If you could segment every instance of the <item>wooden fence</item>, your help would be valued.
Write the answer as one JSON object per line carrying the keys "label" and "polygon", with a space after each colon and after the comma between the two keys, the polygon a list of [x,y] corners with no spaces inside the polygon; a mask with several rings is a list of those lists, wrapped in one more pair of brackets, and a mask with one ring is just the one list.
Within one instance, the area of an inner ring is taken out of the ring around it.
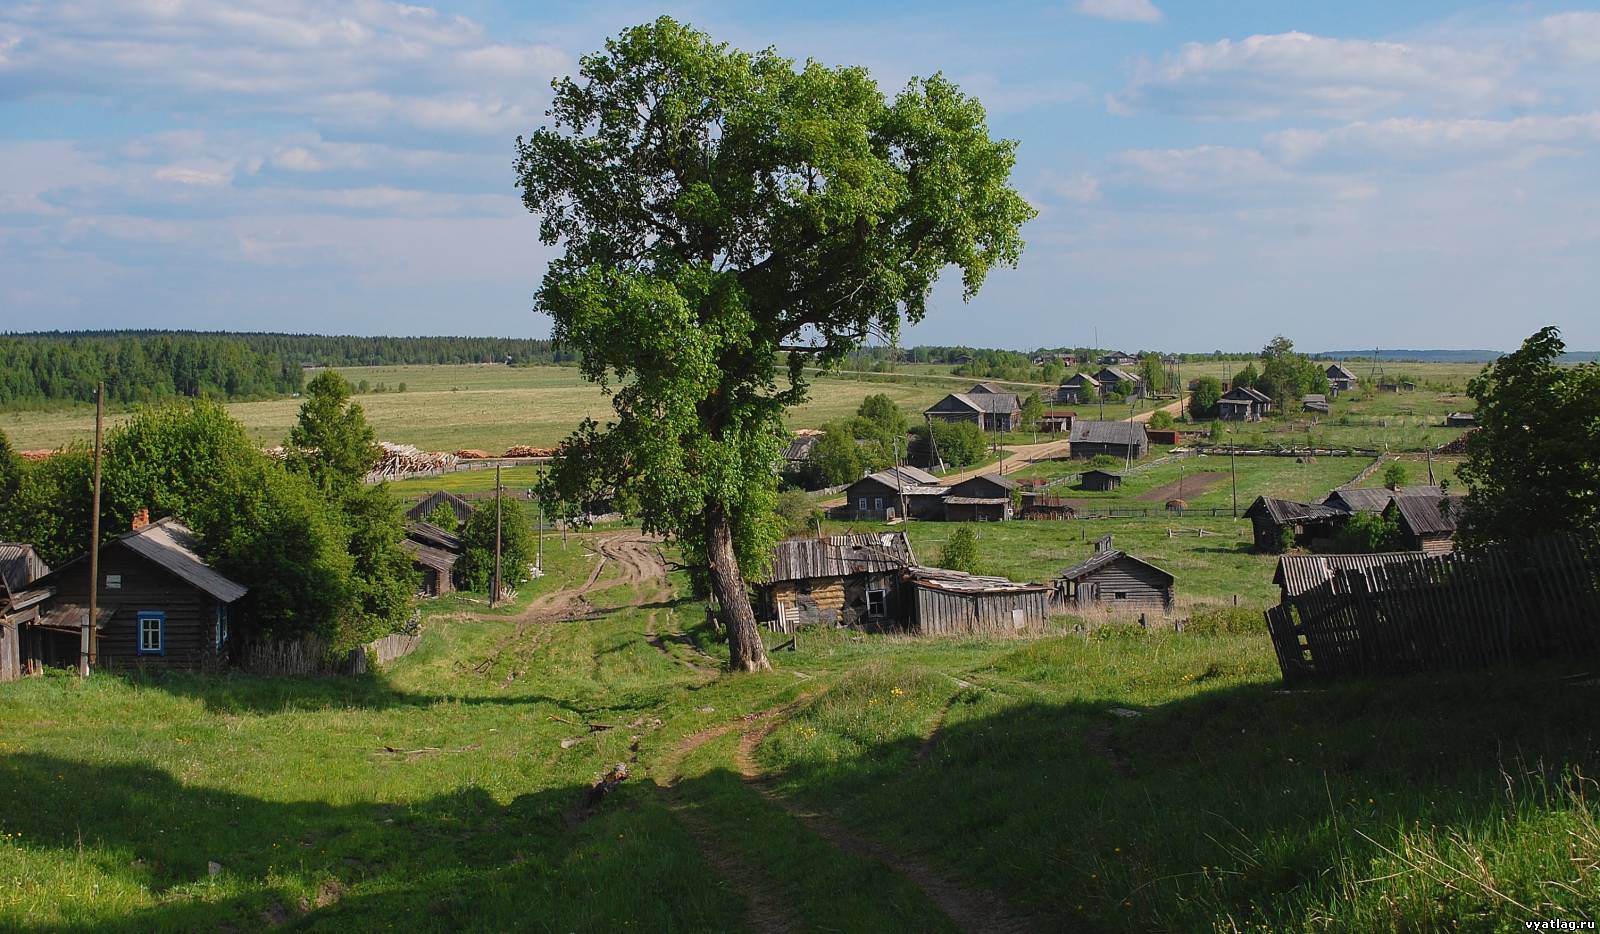
{"label": "wooden fence", "polygon": [[341,659],[330,656],[327,640],[317,636],[308,636],[291,641],[258,640],[248,643],[240,653],[240,668],[253,674],[291,676],[342,674],[360,675],[413,652],[421,641],[420,632],[415,634],[397,633],[353,649]]}
{"label": "wooden fence", "polygon": [[1546,657],[1600,655],[1600,533],[1588,532],[1422,558],[1360,570],[1336,572],[1333,578],[1266,611],[1267,623],[1286,682],[1418,671],[1471,669]]}

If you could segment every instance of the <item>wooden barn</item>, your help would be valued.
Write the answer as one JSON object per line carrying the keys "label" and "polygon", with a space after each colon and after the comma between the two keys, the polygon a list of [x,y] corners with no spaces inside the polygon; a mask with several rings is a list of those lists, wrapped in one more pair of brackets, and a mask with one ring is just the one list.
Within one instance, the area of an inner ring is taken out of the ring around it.
{"label": "wooden barn", "polygon": [[1218,410],[1219,418],[1226,421],[1257,421],[1271,413],[1271,398],[1252,387],[1236,386],[1224,394],[1218,401]]}
{"label": "wooden barn", "polygon": [[1093,421],[1081,420],[1074,423],[1070,438],[1069,455],[1074,458],[1089,458],[1104,454],[1119,459],[1131,458],[1136,460],[1146,455],[1149,449],[1149,439],[1143,423],[1119,421]]}
{"label": "wooden barn", "polygon": [[1320,414],[1329,414],[1331,410],[1327,395],[1319,393],[1305,394],[1302,398],[1302,411]]}
{"label": "wooden barn", "polygon": [[1349,391],[1354,388],[1358,380],[1356,374],[1342,364],[1336,363],[1327,366],[1325,371],[1329,384],[1330,390],[1335,393]]}
{"label": "wooden barn", "polygon": [[1013,582],[1005,578],[979,576],[937,568],[913,567],[904,576],[905,602],[907,610],[905,629],[920,635],[986,635],[1041,631],[1047,626],[1049,611],[1049,589],[1043,585]]}
{"label": "wooden barn", "polygon": [[1431,555],[1446,554],[1454,551],[1454,542],[1459,520],[1465,509],[1465,498],[1459,495],[1435,496],[1404,495],[1394,497],[1383,513],[1397,522],[1405,547]]}
{"label": "wooden barn", "polygon": [[431,597],[453,592],[455,588],[454,568],[463,551],[461,539],[456,535],[422,520],[407,523],[406,535],[401,544],[410,556],[413,568],[419,573],[418,595]]}
{"label": "wooden barn", "polygon": [[1096,469],[1084,472],[1080,478],[1080,489],[1105,492],[1118,490],[1123,480],[1122,474]]}
{"label": "wooden barn", "polygon": [[1447,414],[1444,423],[1446,427],[1471,428],[1477,426],[1477,421],[1475,413],[1467,412],[1455,412]]}
{"label": "wooden barn", "polygon": [[1330,539],[1339,526],[1348,519],[1350,512],[1325,504],[1309,504],[1263,496],[1259,496],[1243,515],[1252,521],[1254,546],[1257,551],[1274,553],[1283,551],[1285,530],[1292,536],[1292,544],[1308,547]]}
{"label": "wooden barn", "polygon": [[1003,521],[1012,518],[1012,498],[1019,485],[1013,480],[997,473],[973,477],[949,487],[947,495],[943,496],[944,518],[948,521]]}
{"label": "wooden barn", "polygon": [[1020,401],[1016,393],[982,391],[950,394],[923,411],[927,418],[950,422],[972,422],[985,431],[1011,431],[1019,428],[1021,421]]}
{"label": "wooden barn", "polygon": [[467,521],[473,510],[472,504],[461,496],[445,491],[439,491],[430,494],[405,512],[405,517],[412,521],[427,521],[442,502],[455,514],[458,528]]}
{"label": "wooden barn", "polygon": [[796,626],[813,624],[887,626],[902,618],[900,573],[915,563],[910,543],[903,532],[793,539],[777,544],[771,571],[758,586],[758,612],[782,631],[793,631]]}
{"label": "wooden barn", "polygon": [[1111,609],[1158,609],[1166,612],[1173,606],[1175,578],[1172,574],[1152,564],[1113,547],[1111,535],[1096,541],[1094,552],[1089,558],[1059,573],[1054,580],[1053,599],[1058,606],[1085,609],[1096,606]]}
{"label": "wooden barn", "polygon": [[1442,497],[1444,493],[1441,487],[1433,485],[1404,486],[1394,490],[1382,487],[1362,488],[1342,488],[1332,491],[1322,500],[1322,505],[1349,513],[1382,513],[1396,497]]}
{"label": "wooden barn", "polygon": [[1099,398],[1100,392],[1100,383],[1092,374],[1080,373],[1066,379],[1057,389],[1054,396],[1054,401],[1059,404],[1076,405],[1086,404]]}
{"label": "wooden barn", "polygon": [[1119,393],[1127,398],[1142,398],[1148,391],[1142,378],[1116,366],[1106,366],[1096,373],[1095,377],[1100,386],[1102,394]]}
{"label": "wooden barn", "polygon": [[20,644],[20,627],[35,620],[38,614],[37,605],[48,596],[47,592],[29,590],[34,581],[48,573],[49,569],[30,545],[22,543],[0,543],[0,682],[15,680],[23,674]]}
{"label": "wooden barn", "polygon": [[[100,550],[95,665],[105,668],[145,666],[191,668],[221,663],[227,659],[235,606],[248,589],[216,572],[196,552],[196,538],[190,530],[172,517],[149,524],[142,511],[133,530],[104,544]],[[31,590],[49,592],[37,604],[37,618],[20,628],[24,670],[35,671],[42,665],[76,666],[80,653],[80,628],[87,613],[89,583],[87,554],[66,563],[33,582]]]}
{"label": "wooden barn", "polygon": [[845,489],[845,507],[834,512],[840,517],[860,521],[881,521],[906,518],[939,519],[943,517],[943,498],[949,490],[935,476],[918,468],[902,465],[867,475]]}

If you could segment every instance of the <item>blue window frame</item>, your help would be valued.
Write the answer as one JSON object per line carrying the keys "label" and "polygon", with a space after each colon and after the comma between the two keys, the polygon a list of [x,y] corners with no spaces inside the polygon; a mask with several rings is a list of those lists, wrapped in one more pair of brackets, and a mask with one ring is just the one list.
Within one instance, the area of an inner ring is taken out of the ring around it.
{"label": "blue window frame", "polygon": [[164,655],[164,639],[165,613],[157,611],[140,611],[137,615],[136,645],[137,653],[143,655]]}

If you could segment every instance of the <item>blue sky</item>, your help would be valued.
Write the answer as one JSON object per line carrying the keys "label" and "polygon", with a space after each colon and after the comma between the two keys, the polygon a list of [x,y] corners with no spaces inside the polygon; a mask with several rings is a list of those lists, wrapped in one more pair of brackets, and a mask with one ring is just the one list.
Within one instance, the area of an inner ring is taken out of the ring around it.
{"label": "blue sky", "polygon": [[552,79],[623,27],[669,12],[739,46],[868,67],[888,93],[912,77],[941,69],[988,105],[992,132],[1021,141],[1015,184],[1039,209],[1020,268],[995,274],[972,303],[942,284],[928,319],[903,341],[1017,347],[1099,344],[1193,350],[1254,348],[1282,332],[1306,349],[1365,347],[1508,348],[1545,323],[1562,326],[1573,349],[1600,347],[1600,9],[1569,3],[1059,1],[1051,3],[501,3],[482,0],[421,6],[362,0],[164,0],[0,2],[0,329],[131,327],[544,336],[549,326],[530,306],[548,255],[512,184],[512,139],[540,125]]}

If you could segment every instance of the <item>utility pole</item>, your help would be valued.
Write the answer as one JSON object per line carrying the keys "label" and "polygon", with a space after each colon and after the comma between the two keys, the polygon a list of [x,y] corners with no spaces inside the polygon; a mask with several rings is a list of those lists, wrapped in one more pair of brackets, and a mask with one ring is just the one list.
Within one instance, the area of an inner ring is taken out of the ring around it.
{"label": "utility pole", "polygon": [[1232,510],[1233,518],[1238,519],[1237,488],[1236,453],[1230,444],[1230,470],[1232,477]]}
{"label": "utility pole", "polygon": [[94,462],[89,559],[89,605],[80,635],[80,677],[87,678],[97,650],[97,633],[94,629],[98,606],[98,565],[102,468],[103,414],[103,382],[97,384],[95,393],[96,409]]}
{"label": "utility pole", "polygon": [[489,602],[491,608],[494,607],[500,595],[501,587],[502,517],[502,501],[501,466],[496,463],[496,522],[495,557]]}

